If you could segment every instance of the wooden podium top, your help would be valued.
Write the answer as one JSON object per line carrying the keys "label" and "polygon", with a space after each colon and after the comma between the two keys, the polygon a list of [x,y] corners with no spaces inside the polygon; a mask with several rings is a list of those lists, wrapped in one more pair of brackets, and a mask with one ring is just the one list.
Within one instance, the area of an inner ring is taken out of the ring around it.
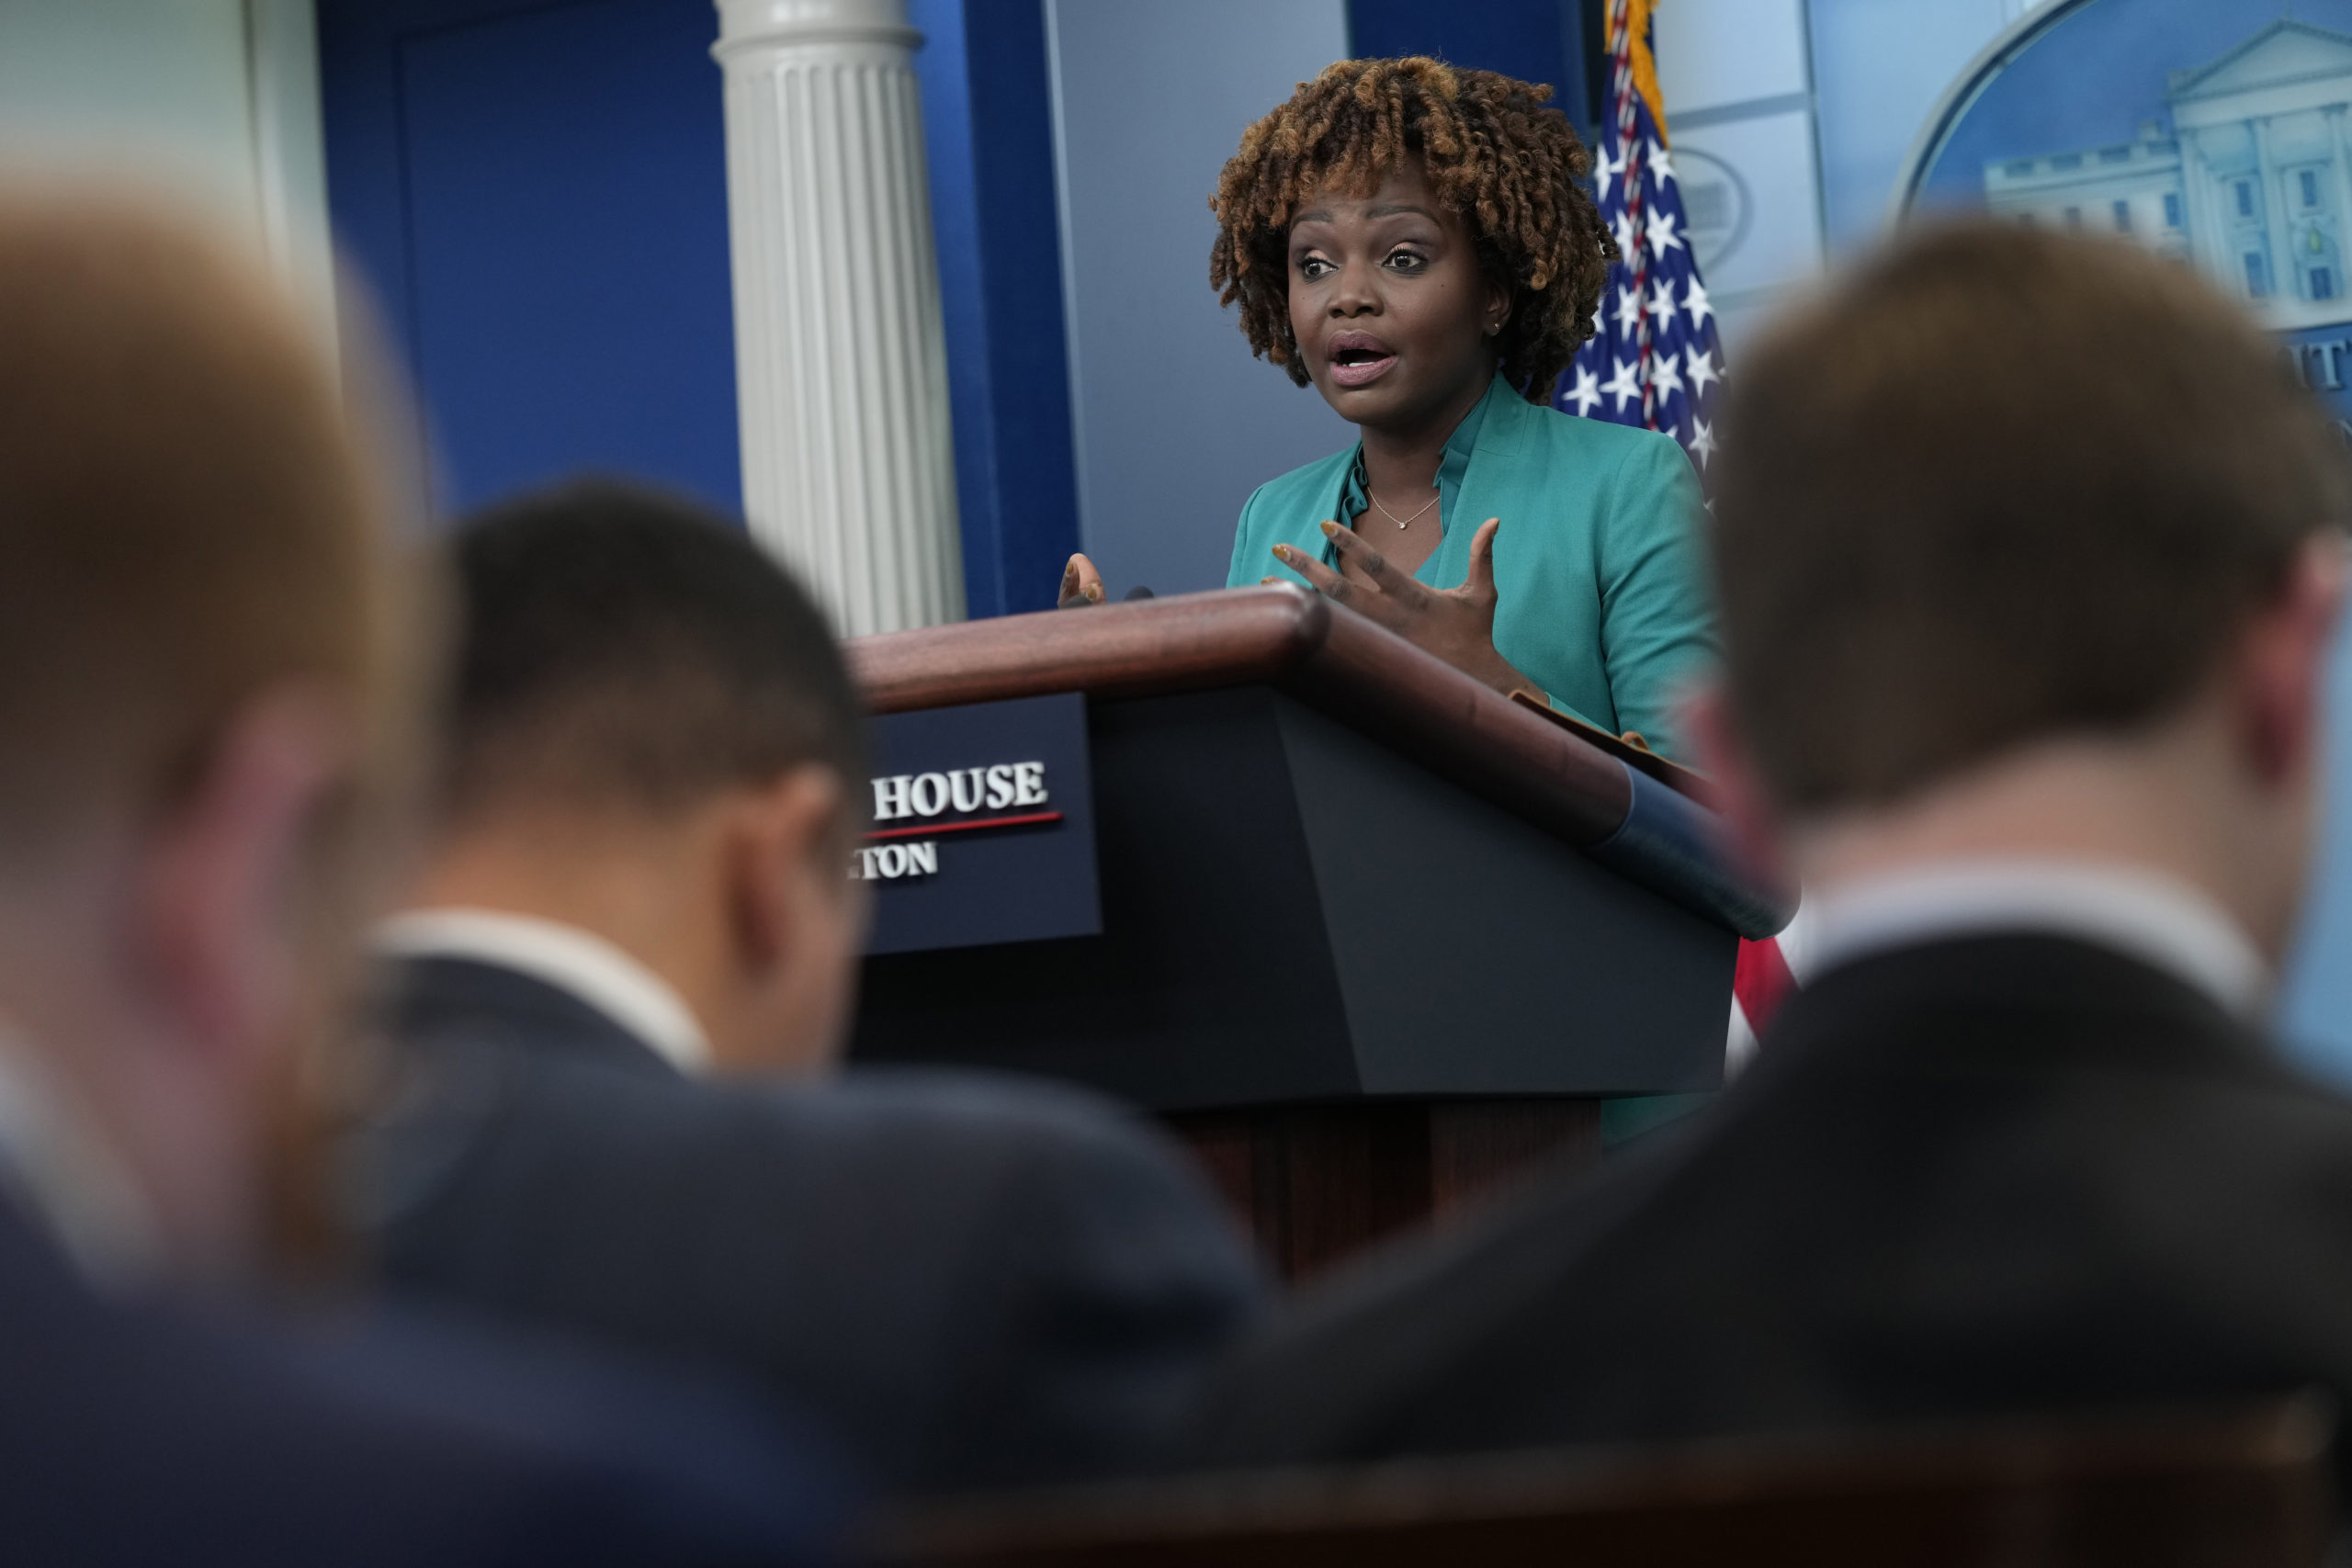
{"label": "wooden podium top", "polygon": [[1608,840],[1627,818],[1634,791],[1623,762],[1574,732],[1551,722],[1355,613],[1294,585],[1272,585],[1016,615],[852,639],[846,645],[852,668],[874,711],[884,714],[1069,692],[1115,699],[1245,683],[1267,683],[1402,751],[1485,797],[1580,847]]}

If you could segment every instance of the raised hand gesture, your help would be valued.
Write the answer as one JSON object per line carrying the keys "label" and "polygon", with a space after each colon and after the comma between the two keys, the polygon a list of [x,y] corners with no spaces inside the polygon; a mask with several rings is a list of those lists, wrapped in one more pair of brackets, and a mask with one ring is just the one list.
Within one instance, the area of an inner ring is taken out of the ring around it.
{"label": "raised hand gesture", "polygon": [[1394,566],[1355,533],[1328,520],[1320,525],[1338,548],[1341,570],[1336,571],[1287,545],[1274,545],[1273,555],[1327,596],[1359,612],[1419,647],[1500,691],[1525,690],[1541,696],[1541,689],[1498,653],[1492,640],[1498,597],[1494,581],[1492,553],[1500,521],[1491,517],[1481,525],[1472,541],[1465,582],[1453,590],[1434,590]]}

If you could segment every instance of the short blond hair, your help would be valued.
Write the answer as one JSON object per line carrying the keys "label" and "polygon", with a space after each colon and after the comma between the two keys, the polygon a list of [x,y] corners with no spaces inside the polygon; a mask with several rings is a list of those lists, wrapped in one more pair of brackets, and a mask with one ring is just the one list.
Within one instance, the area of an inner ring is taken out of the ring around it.
{"label": "short blond hair", "polygon": [[16,853],[57,840],[107,810],[138,809],[201,763],[209,743],[239,704],[275,681],[310,678],[354,698],[377,764],[361,773],[384,780],[416,732],[417,600],[397,558],[382,470],[345,412],[328,355],[257,262],[200,228],[134,198],[20,188],[0,191],[0,847]]}

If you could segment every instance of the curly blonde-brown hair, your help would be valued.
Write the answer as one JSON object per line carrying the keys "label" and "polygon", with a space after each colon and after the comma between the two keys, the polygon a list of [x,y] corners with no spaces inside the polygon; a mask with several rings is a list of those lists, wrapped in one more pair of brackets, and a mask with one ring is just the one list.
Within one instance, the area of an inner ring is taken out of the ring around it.
{"label": "curly blonde-brown hair", "polygon": [[1532,401],[1545,402],[1589,328],[1617,248],[1585,184],[1590,156],[1562,112],[1544,106],[1552,89],[1493,73],[1415,57],[1337,62],[1247,130],[1209,202],[1221,225],[1212,252],[1210,279],[1224,304],[1240,303],[1240,328],[1256,355],[1283,367],[1296,385],[1309,382],[1288,317],[1288,224],[1301,202],[1330,186],[1364,195],[1404,159],[1418,158],[1436,196],[1461,214],[1473,233],[1480,266],[1510,290],[1510,315],[1497,341],[1501,375]]}

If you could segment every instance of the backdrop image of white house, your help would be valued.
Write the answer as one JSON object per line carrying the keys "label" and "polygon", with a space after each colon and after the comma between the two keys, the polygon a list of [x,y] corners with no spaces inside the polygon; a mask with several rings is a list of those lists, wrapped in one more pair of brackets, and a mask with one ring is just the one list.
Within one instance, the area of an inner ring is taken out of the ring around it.
{"label": "backdrop image of white house", "polygon": [[2277,329],[2292,330],[2352,320],[2352,282],[2346,276],[2343,244],[2344,214],[2352,211],[2352,151],[2347,145],[2347,114],[2352,114],[2352,35],[2279,19],[2211,62],[2170,73],[2163,99],[2169,125],[2149,120],[2130,141],[1996,160],[1984,166],[1987,209],[2012,220],[2125,234],[2163,253],[2188,258],[2218,282],[2255,305]]}

